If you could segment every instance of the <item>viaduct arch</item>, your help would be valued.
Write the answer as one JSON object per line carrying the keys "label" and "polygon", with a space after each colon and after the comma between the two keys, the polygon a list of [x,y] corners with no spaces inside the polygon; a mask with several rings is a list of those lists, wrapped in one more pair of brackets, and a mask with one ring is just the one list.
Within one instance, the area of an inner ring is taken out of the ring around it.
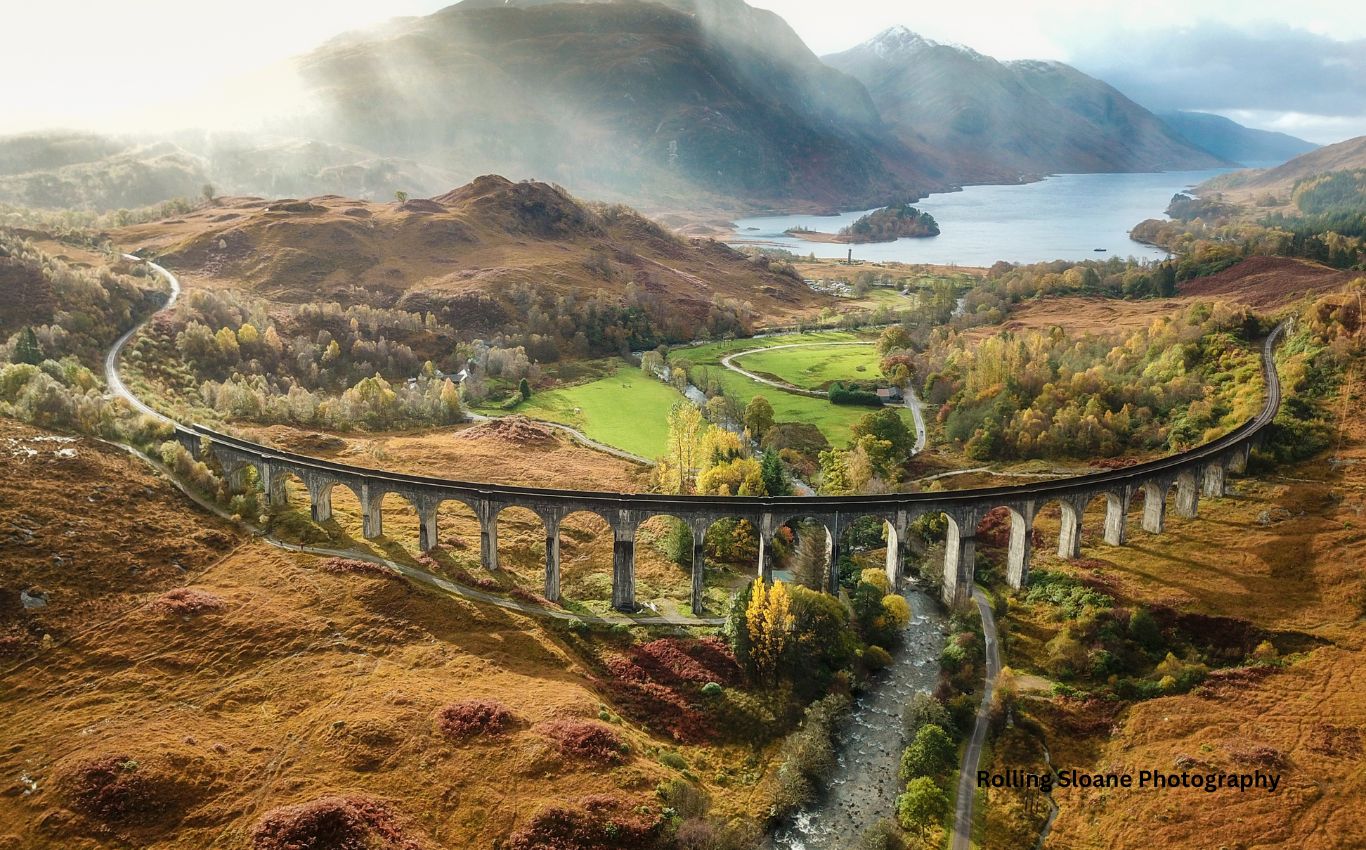
{"label": "viaduct arch", "polygon": [[1142,526],[1147,533],[1163,533],[1168,490],[1177,487],[1176,512],[1185,517],[1196,517],[1201,496],[1216,498],[1226,495],[1228,473],[1244,471],[1250,451],[1280,408],[1281,388],[1271,353],[1285,326],[1278,326],[1266,339],[1262,354],[1267,397],[1259,414],[1221,438],[1182,453],[1120,469],[1036,483],[947,492],[830,497],[749,497],[681,496],[561,490],[475,483],[373,470],[300,455],[253,443],[199,425],[175,427],[177,440],[197,457],[204,443],[228,474],[230,485],[241,486],[246,468],[254,468],[262,491],[272,506],[285,502],[285,478],[296,476],[308,490],[313,520],[326,521],[331,515],[331,493],[337,485],[353,490],[361,506],[366,538],[382,534],[380,503],[391,492],[410,502],[420,519],[420,549],[429,551],[438,541],[437,514],[441,503],[453,500],[468,506],[480,521],[481,564],[488,570],[498,570],[497,516],[505,507],[527,508],[541,518],[547,535],[544,596],[555,602],[560,597],[559,526],[571,513],[586,512],[603,516],[613,532],[613,607],[625,611],[635,610],[635,542],[638,525],[655,516],[680,518],[691,529],[693,541],[691,602],[694,613],[702,613],[704,532],[712,523],[729,517],[749,520],[758,531],[760,543],[756,577],[772,579],[774,535],[791,519],[813,519],[825,526],[830,543],[826,590],[838,591],[837,565],[841,535],[848,524],[865,516],[883,520],[888,531],[887,571],[894,584],[900,575],[909,525],[921,515],[943,513],[948,519],[942,600],[952,608],[969,604],[974,580],[976,533],[979,522],[991,509],[1006,508],[1011,520],[1006,576],[1010,587],[1021,588],[1028,582],[1033,520],[1043,505],[1057,500],[1062,511],[1057,553],[1064,558],[1079,557],[1083,511],[1094,498],[1105,498],[1104,541],[1117,547],[1127,543],[1127,513],[1133,496],[1144,494]]}

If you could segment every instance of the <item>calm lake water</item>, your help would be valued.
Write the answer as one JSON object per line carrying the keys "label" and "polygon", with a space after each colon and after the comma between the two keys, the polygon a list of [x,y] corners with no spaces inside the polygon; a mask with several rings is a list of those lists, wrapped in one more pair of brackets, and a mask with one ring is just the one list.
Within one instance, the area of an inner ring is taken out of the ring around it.
{"label": "calm lake water", "polygon": [[795,226],[833,234],[869,211],[853,211],[834,216],[794,215],[765,216],[738,220],[734,242],[755,241],[818,257],[843,258],[852,246],[855,259],[983,266],[999,260],[1024,263],[1061,259],[1074,260],[1109,257],[1164,258],[1166,252],[1130,240],[1127,231],[1146,218],[1161,218],[1173,194],[1189,188],[1227,169],[1199,171],[1123,174],[1082,174],[1056,175],[1035,183],[1004,186],[970,186],[961,191],[929,195],[915,206],[933,214],[942,231],[937,237],[858,245],[813,242],[782,235]]}

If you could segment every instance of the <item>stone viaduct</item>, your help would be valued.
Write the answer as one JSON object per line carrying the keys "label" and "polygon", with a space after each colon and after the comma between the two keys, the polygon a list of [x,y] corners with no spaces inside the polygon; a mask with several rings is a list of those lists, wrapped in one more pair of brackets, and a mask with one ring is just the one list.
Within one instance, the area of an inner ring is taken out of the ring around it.
{"label": "stone viaduct", "polygon": [[1010,587],[1022,588],[1028,580],[1033,520],[1044,506],[1057,501],[1062,518],[1057,553],[1067,559],[1079,557],[1083,514],[1093,498],[1105,498],[1104,543],[1113,546],[1125,545],[1130,500],[1143,493],[1142,528],[1149,533],[1163,533],[1168,492],[1176,488],[1176,512],[1183,517],[1196,517],[1200,498],[1225,496],[1228,472],[1243,472],[1253,444],[1259,444],[1280,403],[1281,391],[1271,352],[1284,327],[1277,327],[1267,338],[1262,352],[1267,398],[1260,413],[1222,438],[1176,455],[1115,470],[1021,485],[942,492],[903,493],[871,496],[765,498],[606,493],[483,484],[373,470],[304,456],[245,441],[199,426],[176,428],[177,439],[197,457],[206,444],[237,490],[244,486],[247,467],[253,467],[269,504],[286,501],[285,479],[293,475],[307,487],[313,519],[322,523],[332,517],[331,493],[338,484],[352,490],[361,505],[366,538],[382,535],[381,500],[391,492],[410,502],[420,520],[420,549],[425,552],[436,546],[438,507],[448,499],[464,503],[481,524],[481,563],[488,570],[498,570],[497,518],[506,507],[528,508],[541,519],[546,532],[545,598],[560,599],[560,525],[565,516],[582,511],[602,516],[612,530],[614,543],[612,606],[623,611],[635,610],[635,537],[641,523],[658,515],[678,518],[692,530],[692,609],[702,613],[704,532],[715,522],[729,517],[750,520],[760,537],[757,576],[772,579],[774,537],[789,520],[813,519],[826,527],[828,544],[827,590],[837,593],[841,532],[859,518],[873,517],[884,521],[888,540],[886,568],[894,587],[899,583],[910,523],[924,514],[942,514],[948,519],[942,594],[946,605],[967,605],[974,581],[976,535],[979,523],[994,508],[1006,508],[1011,518],[1006,577]]}

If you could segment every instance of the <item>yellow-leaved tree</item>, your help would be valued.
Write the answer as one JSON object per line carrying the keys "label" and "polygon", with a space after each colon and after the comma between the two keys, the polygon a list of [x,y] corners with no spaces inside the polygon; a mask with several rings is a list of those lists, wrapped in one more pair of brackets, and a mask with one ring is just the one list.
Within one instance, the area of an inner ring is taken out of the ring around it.
{"label": "yellow-leaved tree", "polygon": [[795,619],[791,606],[791,598],[784,583],[776,580],[770,588],[760,579],[755,579],[746,613],[746,626],[750,640],[750,657],[759,678],[770,682],[776,679],[779,666],[795,627]]}

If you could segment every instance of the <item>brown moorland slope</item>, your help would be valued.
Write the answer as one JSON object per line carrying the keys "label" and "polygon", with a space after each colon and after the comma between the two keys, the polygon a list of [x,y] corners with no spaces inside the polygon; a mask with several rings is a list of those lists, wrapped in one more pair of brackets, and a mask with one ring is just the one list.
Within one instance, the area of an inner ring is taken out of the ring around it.
{"label": "brown moorland slope", "polygon": [[[1087,772],[1279,773],[1278,791],[1210,792],[1194,788],[1124,790],[1054,789],[1060,810],[1045,847],[1070,849],[1220,846],[1230,848],[1297,847],[1324,850],[1357,846],[1366,829],[1366,781],[1361,770],[1366,724],[1366,635],[1362,617],[1366,607],[1366,536],[1360,528],[1366,501],[1366,422],[1358,415],[1364,392],[1358,367],[1333,411],[1337,432],[1334,448],[1308,461],[1235,480],[1229,498],[1201,500],[1199,518],[1185,520],[1169,512],[1165,535],[1151,536],[1136,528],[1142,505],[1133,506],[1129,545],[1109,549],[1100,540],[1104,509],[1098,502],[1084,519],[1084,560],[1066,563],[1044,552],[1037,566],[1071,575],[1125,607],[1141,604],[1203,626],[1211,643],[1233,645],[1267,640],[1281,654],[1279,663],[1216,670],[1193,691],[1130,704],[1059,697],[1027,700],[1028,711],[1045,725],[1053,766]],[[1011,613],[1007,664],[1028,665],[1060,625]],[[1019,835],[1021,798],[995,789],[988,794],[987,847],[1014,846],[1006,836]],[[995,768],[1042,769],[1042,751],[1016,735],[997,747]],[[1047,519],[1040,524],[1047,537],[1057,526]],[[1045,807],[1035,798],[1033,815],[1040,820]]]}
{"label": "brown moorland slope", "polygon": [[521,283],[583,301],[600,292],[621,299],[630,290],[670,314],[701,322],[720,301],[748,302],[765,321],[776,322],[827,303],[796,276],[748,259],[718,241],[679,238],[628,208],[583,203],[552,185],[487,176],[432,199],[382,203],[327,196],[304,200],[225,199],[176,219],[126,227],[111,234],[116,245],[154,255],[194,285],[249,289],[273,300],[290,303],[328,301],[434,312],[445,322],[478,333],[494,332],[525,320],[524,311],[510,300],[510,289]]}
{"label": "brown moorland slope", "polygon": [[[206,567],[234,545],[235,535],[228,525],[203,519],[188,525],[183,521],[184,503],[178,493],[119,450],[92,439],[52,434],[0,417],[0,664],[5,666],[53,641],[60,642],[91,621],[127,605],[136,593],[159,592],[184,582],[185,576]],[[21,603],[21,592],[47,601],[30,609]]]}
{"label": "brown moorland slope", "polygon": [[[655,786],[677,773],[656,760],[660,746],[676,750],[705,777],[742,756],[708,744],[677,746],[616,715],[580,638],[507,610],[429,594],[372,565],[281,552],[222,529],[121,452],[80,439],[75,456],[0,454],[0,504],[5,506],[4,600],[18,599],[15,580],[40,576],[49,602],[45,608],[2,612],[11,631],[51,633],[55,639],[4,643],[0,736],[0,846],[10,848],[203,847],[453,847],[538,846],[539,835],[579,816],[606,829],[609,816],[624,835],[658,815]],[[0,420],[3,438],[51,450],[49,433]],[[472,700],[501,700],[509,714],[481,725],[482,707],[445,709]],[[751,784],[715,796],[725,811],[736,813],[747,804]],[[569,811],[557,820],[536,819],[552,805]],[[54,560],[75,551],[74,564]],[[602,645],[603,659],[619,650]]]}
{"label": "brown moorland slope", "polygon": [[1351,280],[1360,277],[1360,273],[1336,269],[1310,261],[1285,257],[1258,256],[1244,260],[1216,274],[1187,281],[1179,286],[1179,294],[1197,298],[1230,301],[1261,309],[1282,307],[1308,297],[1317,296],[1340,289]]}
{"label": "brown moorland slope", "polygon": [[1100,333],[1108,331],[1132,331],[1149,325],[1154,319],[1185,310],[1194,302],[1238,304],[1262,311],[1271,311],[1338,290],[1361,275],[1356,272],[1339,270],[1310,261],[1292,258],[1258,256],[1242,261],[1214,275],[1192,279],[1181,284],[1175,297],[1158,299],[1126,300],[1093,295],[1050,296],[1026,300],[1013,305],[1005,319],[998,325],[974,326],[962,332],[973,338],[985,338],[1001,331],[1046,330],[1052,327],[1065,327],[1075,333]]}
{"label": "brown moorland slope", "polygon": [[1203,195],[1218,191],[1235,200],[1250,202],[1269,193],[1280,198],[1288,198],[1291,190],[1297,181],[1330,172],[1366,168],[1366,135],[1312,150],[1272,169],[1249,169],[1218,176],[1198,186],[1196,192]]}

